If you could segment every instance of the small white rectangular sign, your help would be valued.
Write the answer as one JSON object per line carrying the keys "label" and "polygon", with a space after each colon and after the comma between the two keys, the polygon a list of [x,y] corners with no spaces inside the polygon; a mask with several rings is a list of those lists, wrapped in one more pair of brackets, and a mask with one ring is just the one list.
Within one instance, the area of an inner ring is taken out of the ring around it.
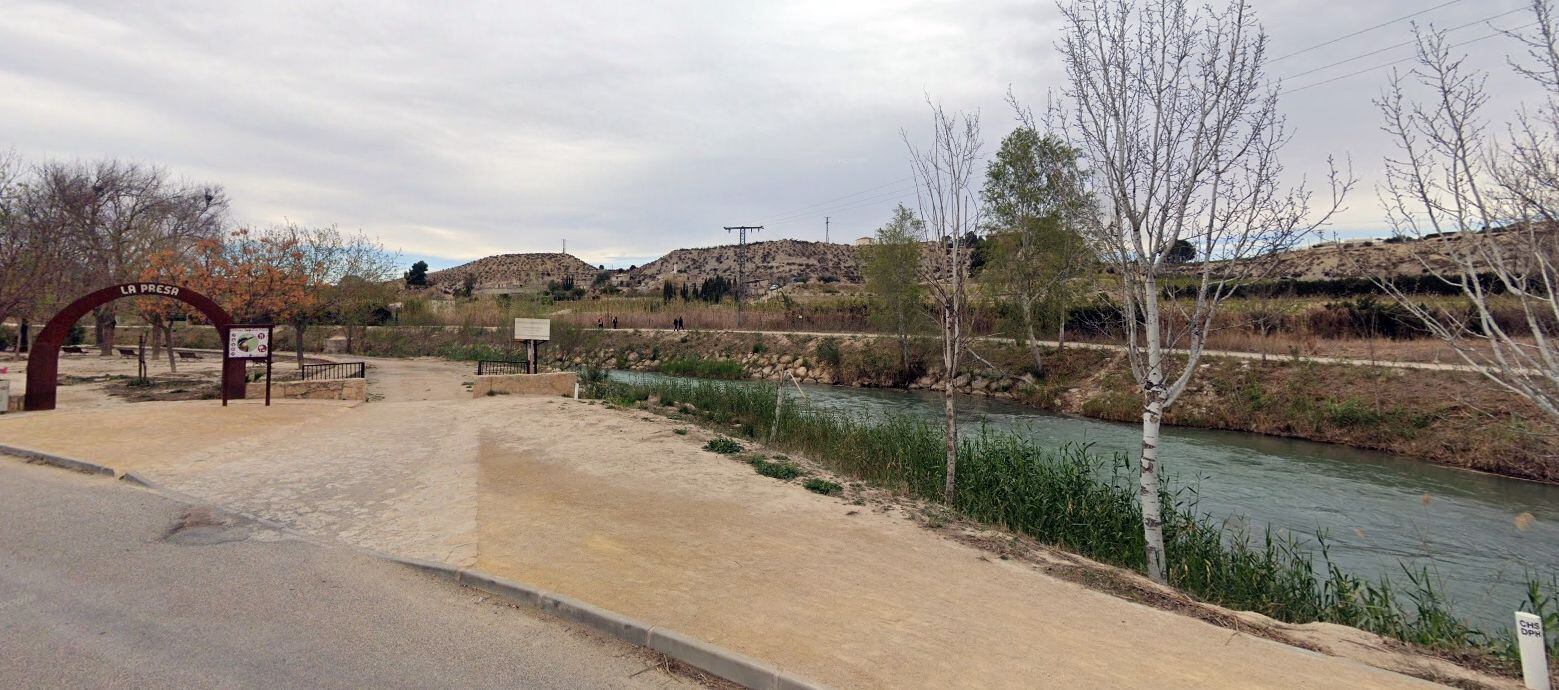
{"label": "small white rectangular sign", "polygon": [[228,358],[245,358],[264,359],[270,356],[270,328],[236,327],[229,329],[228,348]]}
{"label": "small white rectangular sign", "polygon": [[1534,614],[1526,612],[1516,612],[1515,617],[1518,647],[1522,665],[1524,681],[1527,687],[1534,690],[1550,690],[1549,674],[1546,655],[1547,653],[1543,628],[1543,619]]}
{"label": "small white rectangular sign", "polygon": [[516,318],[514,328],[514,340],[533,340],[546,341],[550,340],[550,319],[538,319]]}

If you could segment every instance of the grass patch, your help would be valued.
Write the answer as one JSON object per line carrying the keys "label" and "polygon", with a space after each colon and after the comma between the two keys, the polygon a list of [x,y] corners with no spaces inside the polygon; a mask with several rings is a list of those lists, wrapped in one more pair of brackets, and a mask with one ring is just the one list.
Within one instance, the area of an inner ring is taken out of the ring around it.
{"label": "grass patch", "polygon": [[684,428],[677,428],[673,430],[673,434],[680,435],[688,435],[688,430]]}
{"label": "grass patch", "polygon": [[759,456],[751,459],[750,463],[758,474],[769,477],[787,481],[802,475],[802,470],[793,464],[785,462],[771,462]]}
{"label": "grass patch", "polygon": [[819,478],[809,478],[802,484],[806,489],[815,493],[832,496],[842,494],[843,486],[835,482]]}
{"label": "grass patch", "polygon": [[736,441],[727,437],[721,436],[710,440],[703,447],[704,450],[720,454],[733,455],[742,452],[742,446]]}
{"label": "grass patch", "polygon": [[[1287,622],[1332,622],[1459,654],[1513,658],[1513,636],[1507,631],[1486,633],[1459,619],[1429,572],[1403,565],[1400,576],[1367,578],[1346,571],[1329,557],[1324,533],[1310,538],[1241,529],[1242,519],[1221,521],[1198,511],[1196,488],[1165,485],[1160,487],[1170,584],[1199,599],[1238,610],[1250,610]],[[956,501],[945,510],[1107,563],[1141,571],[1145,565],[1136,467],[1124,455],[1101,456],[1085,446],[1042,447],[1019,435],[987,431],[961,437]],[[657,395],[664,404],[694,404],[710,421],[774,435],[773,446],[817,459],[839,474],[934,502],[940,501],[945,473],[944,438],[939,427],[904,417],[868,420],[822,413],[792,402],[775,414],[773,384],[702,381],[671,381],[629,384],[611,382],[591,388],[591,394],[625,405]],[[1550,581],[1533,580],[1523,608],[1555,621],[1548,640],[1550,653],[1559,652],[1559,576]],[[1342,418],[1357,418],[1358,408],[1348,405],[1331,411]],[[755,469],[771,477],[763,468],[788,462],[753,461]],[[741,449],[735,441],[724,439],[733,454]]]}

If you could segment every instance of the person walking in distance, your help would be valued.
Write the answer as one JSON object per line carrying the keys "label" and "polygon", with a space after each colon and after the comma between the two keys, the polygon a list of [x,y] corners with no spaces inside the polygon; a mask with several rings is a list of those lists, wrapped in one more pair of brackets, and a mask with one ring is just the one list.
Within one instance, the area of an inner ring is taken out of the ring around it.
{"label": "person walking in distance", "polygon": [[611,322],[611,329],[618,329],[618,320],[616,316],[613,316]]}

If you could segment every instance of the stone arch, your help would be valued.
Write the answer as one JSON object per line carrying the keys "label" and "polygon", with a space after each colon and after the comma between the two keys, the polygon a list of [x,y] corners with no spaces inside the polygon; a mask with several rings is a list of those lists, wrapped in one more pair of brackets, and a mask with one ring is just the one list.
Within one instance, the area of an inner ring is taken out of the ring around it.
{"label": "stone arch", "polygon": [[[24,406],[25,411],[51,410],[55,408],[60,349],[74,324],[95,308],[120,298],[136,296],[155,296],[177,299],[199,310],[217,329],[220,342],[225,343],[232,323],[230,315],[213,300],[192,290],[179,286],[160,283],[146,282],[120,284],[104,288],[77,299],[54,316],[36,338],[29,353]],[[245,360],[224,358],[221,385],[228,399],[241,399],[245,397]]]}

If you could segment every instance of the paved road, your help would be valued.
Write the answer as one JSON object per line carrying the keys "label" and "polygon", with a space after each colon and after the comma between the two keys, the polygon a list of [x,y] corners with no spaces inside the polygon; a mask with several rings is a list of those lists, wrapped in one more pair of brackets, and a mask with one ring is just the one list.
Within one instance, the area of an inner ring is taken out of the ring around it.
{"label": "paved road", "polygon": [[[1442,371],[1481,372],[1486,368],[1465,364],[1376,360],[1322,356],[1300,355],[1298,360],[1316,363]],[[878,338],[894,337],[888,334],[863,332],[777,331],[731,329],[714,329],[710,332],[823,337],[855,337]],[[1283,361],[1291,356],[1242,351],[1214,350],[1203,350],[1203,356],[1256,360]],[[1067,347],[1113,351],[1125,351],[1125,345],[1071,341],[1067,343]],[[1012,338],[1002,338],[987,336],[970,337],[970,340],[986,342],[1011,342]],[[660,333],[674,333],[673,329],[655,328],[619,329]],[[1041,340],[1038,345],[1054,348],[1058,345],[1057,341]],[[1186,350],[1170,349],[1169,353],[1184,354]]]}
{"label": "paved road", "polygon": [[476,593],[406,568],[340,549],[321,547],[198,509],[189,518],[184,505],[115,481],[0,458],[0,679],[11,687],[450,687],[604,688],[696,686],[692,681],[655,669],[639,673],[655,662],[639,651],[521,610],[490,602]]}

